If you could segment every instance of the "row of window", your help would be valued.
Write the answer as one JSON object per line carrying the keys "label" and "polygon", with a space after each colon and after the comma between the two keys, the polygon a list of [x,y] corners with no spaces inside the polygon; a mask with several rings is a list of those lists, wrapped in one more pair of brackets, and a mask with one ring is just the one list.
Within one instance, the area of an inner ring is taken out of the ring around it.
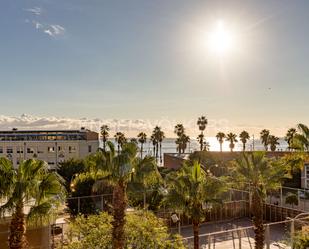
{"label": "row of window", "polygon": [[[47,151],[48,153],[52,153],[56,152],[56,147],[52,146],[51,147],[47,147]],[[68,148],[68,152],[71,153],[75,153],[76,151],[76,147],[74,146],[69,146]],[[6,153],[7,153],[11,154],[15,152],[14,151],[13,147],[6,147]],[[30,154],[35,153],[35,149],[30,147],[28,148],[26,148],[27,153]],[[24,153],[23,148],[19,147],[16,149],[16,153],[20,154]],[[65,150],[62,146],[58,146],[57,151],[60,152],[64,152]],[[44,153],[45,152],[43,148],[38,148],[37,151],[38,154]],[[0,154],[4,153],[5,149],[2,147],[0,147]],[[91,146],[88,147],[88,152],[91,152]]]}

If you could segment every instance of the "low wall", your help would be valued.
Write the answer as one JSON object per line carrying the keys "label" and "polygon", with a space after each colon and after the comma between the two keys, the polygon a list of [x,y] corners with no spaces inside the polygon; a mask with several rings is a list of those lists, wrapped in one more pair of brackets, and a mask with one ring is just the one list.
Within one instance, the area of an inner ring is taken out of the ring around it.
{"label": "low wall", "polygon": [[[29,229],[26,231],[26,235],[30,248],[31,249],[48,249],[49,245],[49,231],[48,227],[43,227],[41,228],[33,229]],[[6,219],[1,219],[0,222],[0,248],[3,249],[9,249],[8,244],[9,228],[9,224],[10,220]]]}

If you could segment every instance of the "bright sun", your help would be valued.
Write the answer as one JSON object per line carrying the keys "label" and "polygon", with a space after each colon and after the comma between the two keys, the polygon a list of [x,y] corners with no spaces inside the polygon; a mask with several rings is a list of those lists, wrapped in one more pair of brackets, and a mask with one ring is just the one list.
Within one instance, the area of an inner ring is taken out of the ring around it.
{"label": "bright sun", "polygon": [[219,56],[224,56],[228,53],[234,48],[235,44],[235,39],[233,33],[227,29],[225,23],[222,21],[218,21],[212,31],[208,33],[207,38],[207,43],[209,50]]}

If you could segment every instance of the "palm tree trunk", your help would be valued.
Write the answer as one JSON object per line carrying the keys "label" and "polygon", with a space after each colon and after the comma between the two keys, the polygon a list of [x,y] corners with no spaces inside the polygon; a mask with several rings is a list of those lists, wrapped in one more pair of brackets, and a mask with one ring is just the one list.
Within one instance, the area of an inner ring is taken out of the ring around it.
{"label": "palm tree trunk", "polygon": [[25,226],[25,216],[23,212],[23,205],[21,202],[17,204],[15,212],[13,215],[10,225],[9,245],[10,249],[24,249],[29,248],[28,245],[25,234],[26,229]]}
{"label": "palm tree trunk", "polygon": [[140,155],[141,153],[141,160],[143,157],[143,143],[141,143],[141,150]]}
{"label": "palm tree trunk", "polygon": [[254,192],[252,196],[252,204],[251,211],[253,215],[253,220],[255,236],[255,249],[263,249],[264,245],[265,235],[265,231],[263,223],[263,204],[262,200],[257,192]]}
{"label": "palm tree trunk", "polygon": [[103,150],[106,151],[106,142],[107,141],[103,140]]}
{"label": "palm tree trunk", "polygon": [[220,152],[222,152],[222,142],[220,142]]}
{"label": "palm tree trunk", "polygon": [[127,206],[126,189],[125,184],[122,180],[114,187],[113,194],[113,215],[114,221],[112,222],[113,228],[112,235],[112,239],[113,249],[122,249],[124,248],[125,240],[124,234],[125,216],[125,211]]}
{"label": "palm tree trunk", "polygon": [[156,163],[158,160],[158,149],[159,151],[158,146],[158,141],[156,144],[156,157],[155,155],[156,159]]}
{"label": "palm tree trunk", "polygon": [[199,222],[193,221],[193,226],[194,242],[194,249],[199,249]]}
{"label": "palm tree trunk", "polygon": [[244,142],[243,144],[243,151],[247,150],[246,149],[246,146]]}
{"label": "palm tree trunk", "polygon": [[160,163],[162,163],[162,143],[160,141]]}

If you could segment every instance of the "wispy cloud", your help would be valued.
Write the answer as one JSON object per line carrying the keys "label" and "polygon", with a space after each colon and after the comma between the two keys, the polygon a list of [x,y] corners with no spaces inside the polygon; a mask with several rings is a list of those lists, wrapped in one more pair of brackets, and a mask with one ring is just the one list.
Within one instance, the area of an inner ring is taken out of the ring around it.
{"label": "wispy cloud", "polygon": [[44,28],[44,33],[48,34],[48,35],[53,37],[57,36],[62,35],[65,33],[65,28],[60,25],[48,25],[48,27],[46,28]]}
{"label": "wispy cloud", "polygon": [[66,30],[62,25],[56,24],[52,24],[41,21],[42,17],[42,8],[38,7],[32,7],[34,8],[25,9],[23,10],[30,13],[36,16],[35,19],[25,19],[26,24],[27,23],[31,23],[34,26],[36,30],[38,30],[51,37],[55,37],[62,36],[65,34]]}
{"label": "wispy cloud", "polygon": [[38,16],[42,14],[42,9],[39,7],[32,7],[34,8],[29,8],[24,10]]}

